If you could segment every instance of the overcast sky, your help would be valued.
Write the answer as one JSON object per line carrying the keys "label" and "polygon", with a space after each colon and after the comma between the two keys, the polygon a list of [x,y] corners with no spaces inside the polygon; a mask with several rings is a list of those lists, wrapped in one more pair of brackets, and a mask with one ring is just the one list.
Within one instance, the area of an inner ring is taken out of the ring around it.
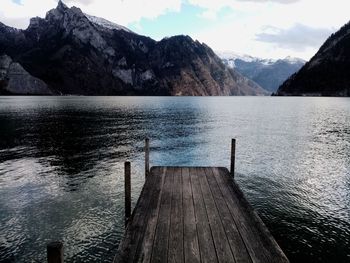
{"label": "overcast sky", "polygon": [[[328,36],[350,20],[350,0],[66,0],[65,3],[69,6],[74,5],[80,7],[85,13],[102,17],[119,24],[123,25],[140,34],[146,35],[158,40],[164,37],[180,34],[186,34],[207,44],[215,50],[222,51],[231,51],[266,58],[280,58],[291,56],[308,59],[315,54],[320,46]],[[57,5],[57,0],[0,0],[0,21],[8,25],[20,28],[26,28],[29,23],[29,18],[36,16],[44,17],[46,12]]]}

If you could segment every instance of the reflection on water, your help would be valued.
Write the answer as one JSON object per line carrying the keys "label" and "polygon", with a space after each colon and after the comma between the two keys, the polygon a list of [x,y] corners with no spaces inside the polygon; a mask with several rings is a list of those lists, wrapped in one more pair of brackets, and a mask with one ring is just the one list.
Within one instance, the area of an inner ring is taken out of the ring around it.
{"label": "reflection on water", "polygon": [[158,165],[212,165],[229,166],[230,138],[237,137],[237,174],[236,179],[249,199],[282,247],[292,261],[347,262],[350,258],[350,100],[345,98],[258,98],[252,97],[208,98],[80,97],[0,97],[0,262],[45,262],[45,244],[52,239],[64,241],[67,262],[110,262],[123,232],[123,162],[129,159],[132,163],[132,191],[134,205],[143,184],[143,141],[146,136],[151,138],[151,163]]}

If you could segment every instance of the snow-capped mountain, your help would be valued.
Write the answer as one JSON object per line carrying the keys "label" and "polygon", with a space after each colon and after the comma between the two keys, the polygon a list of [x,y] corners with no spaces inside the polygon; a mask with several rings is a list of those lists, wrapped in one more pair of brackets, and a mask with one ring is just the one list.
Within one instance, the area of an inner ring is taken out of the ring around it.
{"label": "snow-capped mountain", "polygon": [[216,52],[226,65],[230,67],[235,69],[243,75],[251,79],[257,83],[262,87],[272,93],[277,91],[278,87],[290,76],[299,70],[305,63],[305,61],[299,58],[287,57],[283,59],[267,59],[259,58],[247,55],[243,55],[231,52]]}
{"label": "snow-capped mountain", "polygon": [[246,62],[259,62],[263,64],[268,65],[273,63],[277,60],[269,59],[264,59],[255,57],[245,54],[240,54],[228,51],[216,51],[216,54],[222,59],[234,67],[236,67],[235,65],[235,61],[238,60],[240,60]]}
{"label": "snow-capped mountain", "polygon": [[305,64],[306,62],[306,61],[300,58],[293,57],[289,56],[287,56],[287,57],[282,60],[284,60],[291,63],[292,64]]}
{"label": "snow-capped mountain", "polygon": [[85,16],[93,23],[103,27],[109,29],[123,30],[128,32],[133,33],[131,30],[125,27],[112,22],[107,20],[103,18],[98,17],[90,15],[89,15],[85,13]]}
{"label": "snow-capped mountain", "polygon": [[[269,94],[257,84],[243,76],[239,72],[224,65],[219,57],[206,45],[183,35],[171,37],[158,41],[135,33],[126,28],[103,19],[84,14],[78,7],[69,8],[60,0],[57,7],[47,12],[45,18],[32,18],[29,26],[25,31],[12,28],[0,23],[0,55],[4,55],[0,75],[0,93],[14,93],[23,94],[16,74],[12,74],[12,66],[7,67],[8,61],[18,69],[23,66],[22,78],[27,80],[26,92],[34,91],[49,94],[118,95],[262,95]],[[33,85],[42,80],[42,88],[38,91]]]}
{"label": "snow-capped mountain", "polygon": [[240,54],[229,51],[216,51],[216,53],[219,57],[228,61],[232,61],[234,65],[234,61],[237,59],[239,59],[247,62],[251,62],[257,59],[258,58],[253,57],[249,55],[244,54]]}

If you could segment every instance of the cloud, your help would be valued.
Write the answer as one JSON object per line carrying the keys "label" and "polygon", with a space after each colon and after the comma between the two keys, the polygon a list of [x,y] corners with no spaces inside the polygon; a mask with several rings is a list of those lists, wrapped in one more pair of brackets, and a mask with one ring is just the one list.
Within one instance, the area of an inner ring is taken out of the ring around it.
{"label": "cloud", "polygon": [[73,4],[73,5],[77,3],[83,4],[84,5],[88,5],[93,3],[95,1],[93,0],[65,0],[67,1],[63,1],[67,4]]}
{"label": "cloud", "polygon": [[57,1],[53,0],[38,1],[32,0],[23,0],[15,2],[11,0],[0,0],[1,4],[0,9],[0,21],[5,24],[13,27],[20,28],[26,28],[29,24],[29,19],[32,17],[41,16],[41,17],[45,16],[46,12],[51,9],[57,5]]}
{"label": "cloud", "polygon": [[328,28],[315,28],[311,27],[301,24],[295,24],[294,26],[287,29],[280,29],[276,27],[268,26],[264,29],[271,32],[265,32],[256,34],[256,40],[263,42],[272,43],[281,48],[290,49],[297,51],[303,51],[310,47],[314,48],[319,46],[335,31]]}
{"label": "cloud", "polygon": [[[302,57],[306,59],[310,58],[328,36],[349,21],[349,0],[214,0],[94,0],[62,0],[70,7],[74,5],[82,9],[85,13],[104,18],[127,27],[133,25],[133,30],[141,34],[152,36],[152,32],[164,32],[164,36],[167,36],[184,32],[199,40],[208,44],[215,50],[229,50],[259,56],[275,58],[289,55]],[[56,7],[58,0],[0,0],[0,21],[10,26],[24,29],[28,26],[30,18],[35,16],[44,17],[47,11]],[[186,18],[188,25],[181,22]],[[158,34],[157,38],[163,37]],[[135,29],[136,24],[139,30]],[[157,20],[161,15],[161,19]]]}
{"label": "cloud", "polygon": [[220,11],[224,9],[229,9],[237,11],[248,11],[248,12],[260,9],[263,6],[267,6],[268,3],[279,5],[281,4],[283,5],[297,3],[303,0],[214,0],[216,1],[210,0],[185,0],[190,4],[198,7],[204,10],[201,13],[200,17],[205,18],[212,20],[218,18]]}
{"label": "cloud", "polygon": [[259,3],[274,2],[282,4],[288,4],[295,3],[300,1],[302,0],[238,0],[236,1],[247,2],[255,2]]}
{"label": "cloud", "polygon": [[[142,18],[153,19],[168,12],[178,12],[181,10],[182,0],[110,0],[64,0],[62,1],[70,7],[74,5],[81,8],[86,13],[104,18],[116,23],[126,26],[130,23],[139,22]],[[0,0],[1,4],[0,9],[0,21],[10,26],[21,28],[26,28],[29,24],[29,18],[37,16],[44,17],[47,11],[57,6],[58,0],[21,0],[21,4],[14,3],[12,0]]]}
{"label": "cloud", "polygon": [[[86,12],[86,13],[104,18],[122,25],[126,26],[131,23],[139,22],[143,18],[151,19],[155,19],[159,16],[165,14],[169,12],[180,12],[182,3],[182,0],[134,0],[95,0],[91,3],[81,8]],[[75,4],[79,7],[79,3]]]}
{"label": "cloud", "polygon": [[14,27],[16,28],[20,28],[22,29],[27,27],[28,26],[30,17],[15,18],[11,18],[5,17],[1,12],[0,14],[0,22],[8,26]]}
{"label": "cloud", "polygon": [[188,0],[202,6],[205,11],[214,10],[225,5],[223,10],[227,10],[229,5],[231,14],[223,18],[220,14],[220,8],[214,21],[212,15],[207,17],[212,19],[212,25],[197,31],[193,35],[194,38],[206,43],[215,50],[231,51],[269,58],[279,58],[289,56],[301,57],[307,60],[314,55],[322,44],[330,35],[336,31],[350,19],[348,10],[350,5],[349,0],[301,0],[288,4],[284,4],[271,1],[259,4],[255,1],[264,2],[261,0],[219,0],[216,6],[216,1],[202,0]]}

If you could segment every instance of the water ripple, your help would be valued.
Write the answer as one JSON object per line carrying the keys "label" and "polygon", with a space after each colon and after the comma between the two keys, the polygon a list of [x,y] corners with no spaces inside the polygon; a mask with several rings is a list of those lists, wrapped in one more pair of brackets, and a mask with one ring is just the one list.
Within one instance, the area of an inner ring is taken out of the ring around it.
{"label": "water ripple", "polygon": [[45,262],[46,243],[52,240],[64,241],[66,262],[110,262],[114,255],[124,230],[123,209],[123,163],[126,159],[132,162],[132,204],[135,204],[144,182],[143,168],[143,141],[146,136],[151,138],[151,165],[208,165],[229,166],[230,138],[237,137],[237,170],[236,179],[247,196],[292,262],[350,262],[350,99],[334,98],[265,98],[243,97],[220,98],[78,97],[0,97],[0,262]]}

